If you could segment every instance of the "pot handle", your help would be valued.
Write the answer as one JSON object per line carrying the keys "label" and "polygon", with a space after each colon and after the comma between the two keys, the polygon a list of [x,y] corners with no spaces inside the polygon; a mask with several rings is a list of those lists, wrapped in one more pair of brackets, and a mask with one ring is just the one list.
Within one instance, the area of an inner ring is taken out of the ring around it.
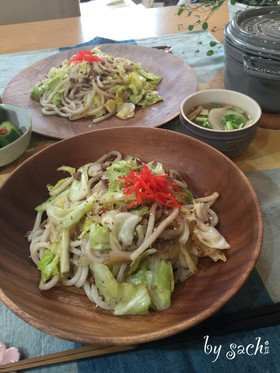
{"label": "pot handle", "polygon": [[243,56],[243,63],[244,69],[247,74],[255,77],[260,78],[275,80],[280,80],[280,66],[279,61],[274,60],[270,59],[266,59],[263,62],[261,58],[252,57],[248,56]]}

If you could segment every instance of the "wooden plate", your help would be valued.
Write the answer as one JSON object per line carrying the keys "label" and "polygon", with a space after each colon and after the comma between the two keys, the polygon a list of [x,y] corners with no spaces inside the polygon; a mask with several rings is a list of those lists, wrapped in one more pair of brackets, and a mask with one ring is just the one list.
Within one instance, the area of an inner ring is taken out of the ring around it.
{"label": "wooden plate", "polygon": [[108,120],[93,125],[92,120],[89,118],[71,121],[69,119],[57,116],[44,116],[41,112],[41,107],[39,103],[30,98],[30,91],[37,83],[43,79],[48,72],[53,66],[58,67],[64,59],[69,58],[83,48],[72,49],[46,58],[35,63],[18,74],[6,87],[2,96],[2,101],[5,103],[15,104],[26,108],[31,114],[34,132],[51,137],[60,139],[69,137],[78,134],[91,131],[94,129],[109,128],[119,126],[134,126],[157,127],[173,119],[178,115],[181,101],[187,96],[197,90],[197,80],[195,72],[188,64],[178,57],[166,52],[151,48],[142,46],[121,44],[108,44],[100,46],[102,50],[116,57],[121,56],[129,59],[135,62],[141,62],[143,68],[157,75],[162,77],[162,81],[158,87],[159,93],[165,100],[145,109],[138,108],[134,117],[128,120],[122,120],[114,116]]}
{"label": "wooden plate", "polygon": [[[83,343],[93,343],[134,344],[166,337],[192,327],[210,316],[226,303],[243,285],[255,265],[262,244],[263,228],[261,209],[254,190],[246,177],[234,163],[221,153],[204,143],[182,134],[157,128],[120,127],[112,129],[97,130],[61,141],[49,147],[30,158],[14,171],[0,189],[0,227],[1,232],[0,249],[0,299],[18,316],[33,326],[58,337]],[[35,216],[34,207],[46,199],[46,185],[62,177],[56,170],[62,164],[77,167],[94,160],[111,150],[116,150],[139,157],[146,161],[161,161],[166,169],[175,168],[182,172],[190,187],[202,196],[218,190],[220,197],[213,207],[220,219],[218,228],[232,246],[227,252],[227,262],[214,262],[209,259],[200,259],[199,272],[184,283],[177,285],[172,297],[172,307],[165,311],[153,312],[144,316],[113,316],[111,312],[97,308],[86,296],[83,290],[72,287],[58,286],[48,291],[40,292],[38,288],[40,274],[29,257],[29,247],[25,237],[26,232],[32,228]]]}

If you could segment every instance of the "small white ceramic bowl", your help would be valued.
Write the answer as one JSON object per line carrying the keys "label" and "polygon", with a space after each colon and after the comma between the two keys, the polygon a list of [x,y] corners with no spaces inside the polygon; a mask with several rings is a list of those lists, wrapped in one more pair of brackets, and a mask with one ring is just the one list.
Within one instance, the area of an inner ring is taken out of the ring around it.
{"label": "small white ceramic bowl", "polygon": [[4,166],[11,163],[18,158],[24,153],[28,146],[30,141],[32,129],[32,123],[31,118],[28,112],[24,109],[18,106],[7,104],[1,104],[2,107],[7,110],[9,119],[17,127],[23,132],[22,136],[10,144],[0,149],[0,167]]}
{"label": "small white ceramic bowl", "polygon": [[[236,158],[244,152],[254,138],[262,112],[258,103],[247,95],[234,91],[222,89],[208,89],[210,90],[199,91],[185,98],[181,104],[180,109],[180,119],[182,132],[188,135],[207,143],[223,153],[231,159]],[[213,102],[223,104],[230,104],[240,108],[250,114],[253,120],[251,124],[242,128],[228,131],[222,130],[214,130],[200,126],[191,121],[187,116],[191,112],[192,108],[198,105],[208,104]]]}

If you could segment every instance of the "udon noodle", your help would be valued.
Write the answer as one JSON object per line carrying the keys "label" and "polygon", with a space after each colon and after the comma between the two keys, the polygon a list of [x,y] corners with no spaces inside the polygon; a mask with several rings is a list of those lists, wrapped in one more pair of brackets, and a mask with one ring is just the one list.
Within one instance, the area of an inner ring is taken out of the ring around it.
{"label": "udon noodle", "polygon": [[156,89],[162,77],[155,76],[150,72],[143,70],[140,63],[135,63],[125,58],[120,57],[115,58],[96,47],[91,51],[81,51],[71,59],[63,61],[61,67],[57,68],[53,67],[48,73],[47,78],[41,81],[35,86],[31,92],[31,97],[36,100],[39,100],[42,107],[42,113],[45,115],[57,115],[68,118],[70,120],[75,120],[86,117],[93,117],[93,123],[99,122],[115,115],[121,119],[126,119],[130,118],[134,115],[136,106],[145,108],[162,100]]}
{"label": "udon noodle", "polygon": [[[209,257],[214,261],[226,261],[224,250],[231,247],[216,227],[220,219],[211,207],[219,196],[217,192],[200,198],[194,198],[185,181],[176,170],[169,170],[168,175],[160,163],[151,162],[146,164],[139,159],[129,156],[123,156],[119,151],[112,151],[93,163],[88,163],[77,170],[64,166],[59,169],[70,174],[53,186],[48,185],[49,199],[36,208],[37,214],[32,231],[28,233],[31,259],[41,271],[40,290],[49,290],[60,282],[66,286],[75,286],[83,289],[90,300],[103,309],[110,310],[118,315],[139,313],[144,314],[151,309],[159,310],[168,308],[175,283],[185,281],[198,271],[198,261],[200,257]],[[160,287],[168,299],[161,299],[159,295],[152,292]],[[164,195],[162,187],[167,187],[169,192]],[[129,184],[130,180],[136,180],[135,185]],[[150,185],[145,185],[149,177]],[[141,305],[137,304],[137,296]],[[137,182],[142,183],[140,188]],[[151,193],[157,188],[156,193]]]}

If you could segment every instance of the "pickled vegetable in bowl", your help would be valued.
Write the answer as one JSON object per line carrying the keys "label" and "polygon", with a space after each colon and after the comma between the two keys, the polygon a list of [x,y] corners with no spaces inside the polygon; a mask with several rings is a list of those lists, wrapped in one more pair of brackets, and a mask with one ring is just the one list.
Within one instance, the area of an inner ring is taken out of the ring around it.
{"label": "pickled vegetable in bowl", "polygon": [[11,163],[21,156],[26,150],[29,144],[31,136],[32,128],[32,123],[31,118],[28,112],[23,108],[19,106],[15,105],[5,104],[1,104],[0,107],[0,167],[7,165]]}
{"label": "pickled vegetable in bowl", "polygon": [[14,141],[18,139],[23,133],[10,119],[9,111],[5,109],[3,105],[0,105],[0,148],[2,148],[10,144]]}

